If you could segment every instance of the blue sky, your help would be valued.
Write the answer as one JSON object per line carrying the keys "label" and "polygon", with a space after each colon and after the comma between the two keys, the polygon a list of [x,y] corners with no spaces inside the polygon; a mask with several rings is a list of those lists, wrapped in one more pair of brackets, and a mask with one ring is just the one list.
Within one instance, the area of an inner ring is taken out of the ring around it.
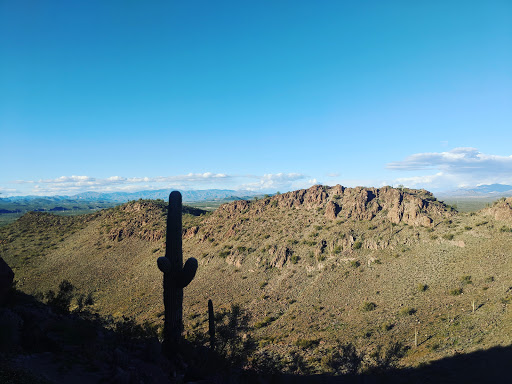
{"label": "blue sky", "polygon": [[172,188],[193,189],[219,188],[282,191],[305,187],[317,183],[374,186],[403,184],[412,187],[438,190],[492,183],[512,183],[512,2],[508,1],[160,1],[31,1],[1,0],[0,5],[0,192],[3,196],[33,194],[72,194],[88,190],[105,191]]}

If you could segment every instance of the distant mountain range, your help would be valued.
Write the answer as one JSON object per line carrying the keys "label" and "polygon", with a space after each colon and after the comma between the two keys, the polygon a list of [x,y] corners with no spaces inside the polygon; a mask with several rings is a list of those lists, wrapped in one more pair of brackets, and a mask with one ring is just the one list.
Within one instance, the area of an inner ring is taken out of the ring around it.
{"label": "distant mountain range", "polygon": [[498,184],[492,184],[490,185],[481,185],[476,187],[468,188],[461,188],[453,190],[436,193],[436,196],[446,198],[446,197],[457,198],[487,198],[491,199],[495,198],[512,196],[512,185]]}
{"label": "distant mountain range", "polygon": [[[141,199],[162,199],[167,200],[170,193],[173,189],[163,189],[159,190],[149,190],[134,192],[114,192],[110,193],[90,192],[86,192],[70,196],[33,196],[35,195],[10,197],[4,198],[0,198],[0,201],[7,202],[27,202],[35,200],[39,200],[49,202],[78,201],[121,203]],[[184,202],[193,202],[219,200],[237,198],[252,197],[260,194],[249,191],[223,190],[217,189],[211,189],[207,190],[179,190],[182,194]]]}
{"label": "distant mountain range", "polygon": [[[0,227],[14,221],[24,214],[31,211],[70,214],[81,214],[112,207],[134,200],[145,199],[155,200],[160,199],[167,200],[172,189],[164,189],[160,190],[150,190],[134,192],[116,192],[110,193],[86,192],[71,196],[20,196],[0,198]],[[248,191],[209,189],[211,190],[181,190],[184,204],[198,206],[204,209],[211,210],[226,202],[243,199],[249,200],[262,194]]]}

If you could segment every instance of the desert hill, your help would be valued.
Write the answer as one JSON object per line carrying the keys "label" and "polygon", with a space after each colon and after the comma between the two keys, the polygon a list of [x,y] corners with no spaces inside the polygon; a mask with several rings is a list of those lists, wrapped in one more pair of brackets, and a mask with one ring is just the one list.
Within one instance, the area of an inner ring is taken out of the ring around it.
{"label": "desert hill", "polygon": [[[512,237],[510,215],[512,199],[503,200],[488,209],[470,214],[459,213],[438,201],[428,191],[390,188],[354,188],[315,186],[311,188],[251,201],[242,200],[223,205],[214,212],[188,211],[184,214],[184,256],[198,258],[199,269],[195,279],[185,290],[185,328],[190,338],[206,329],[206,302],[212,298],[217,311],[236,303],[250,316],[251,335],[258,341],[257,353],[279,356],[285,367],[297,355],[313,370],[329,370],[322,357],[329,356],[337,342],[351,342],[361,350],[373,351],[377,346],[399,341],[411,348],[401,363],[410,366],[444,357],[512,343]],[[118,207],[83,216],[59,217],[50,214],[30,213],[0,230],[0,254],[15,271],[19,289],[31,294],[56,288],[63,279],[69,280],[83,293],[93,292],[98,313],[117,316],[128,315],[160,325],[162,321],[161,276],[155,261],[165,250],[165,203],[157,201],[134,201]]]}

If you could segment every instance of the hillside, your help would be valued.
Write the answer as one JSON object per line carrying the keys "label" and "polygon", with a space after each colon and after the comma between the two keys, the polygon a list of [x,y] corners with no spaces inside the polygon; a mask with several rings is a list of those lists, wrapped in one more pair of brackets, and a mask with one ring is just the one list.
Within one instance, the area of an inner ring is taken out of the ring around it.
{"label": "hillside", "polygon": [[[190,337],[206,329],[206,301],[212,298],[217,312],[237,303],[250,317],[251,334],[258,342],[258,353],[279,356],[287,370],[296,355],[313,371],[329,370],[321,356],[329,356],[338,342],[351,342],[361,351],[374,351],[378,347],[398,340],[411,348],[402,361],[402,365],[410,366],[456,354],[512,344],[512,237],[510,215],[512,199],[504,200],[487,209],[471,214],[458,213],[438,201],[427,191],[390,188],[314,187],[253,201],[237,201],[223,205],[214,212],[188,211],[184,214],[184,256],[198,258],[199,269],[195,279],[185,290],[185,328]],[[166,207],[162,203],[139,201],[84,216],[60,217],[44,213],[30,213],[0,230],[0,254],[15,271],[19,289],[31,294],[56,288],[63,279],[69,279],[82,293],[92,292],[96,302],[94,309],[103,314],[128,315],[160,325],[162,321],[161,274],[156,266],[156,259],[164,253]],[[415,330],[418,334],[418,347],[414,346]]]}

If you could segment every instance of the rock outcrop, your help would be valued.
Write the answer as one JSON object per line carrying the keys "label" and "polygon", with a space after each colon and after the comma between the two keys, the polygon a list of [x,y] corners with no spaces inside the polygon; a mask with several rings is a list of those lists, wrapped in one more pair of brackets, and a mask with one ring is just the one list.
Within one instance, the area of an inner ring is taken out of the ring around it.
{"label": "rock outcrop", "polygon": [[292,208],[309,210],[313,209],[324,210],[325,217],[331,220],[339,219],[372,220],[378,215],[395,224],[404,223],[415,226],[432,226],[435,220],[443,220],[447,217],[452,216],[451,210],[445,205],[437,200],[431,193],[425,190],[400,189],[391,187],[373,188],[358,187],[354,188],[346,188],[340,185],[331,187],[316,185],[310,188],[294,191],[251,202],[242,200],[221,206],[209,222],[213,223],[219,216],[225,219],[232,219],[243,213],[248,212],[258,215],[269,209],[288,209]]}
{"label": "rock outcrop", "polygon": [[503,198],[494,203],[492,207],[484,209],[484,213],[493,217],[497,220],[512,223],[512,197],[507,198]]}

